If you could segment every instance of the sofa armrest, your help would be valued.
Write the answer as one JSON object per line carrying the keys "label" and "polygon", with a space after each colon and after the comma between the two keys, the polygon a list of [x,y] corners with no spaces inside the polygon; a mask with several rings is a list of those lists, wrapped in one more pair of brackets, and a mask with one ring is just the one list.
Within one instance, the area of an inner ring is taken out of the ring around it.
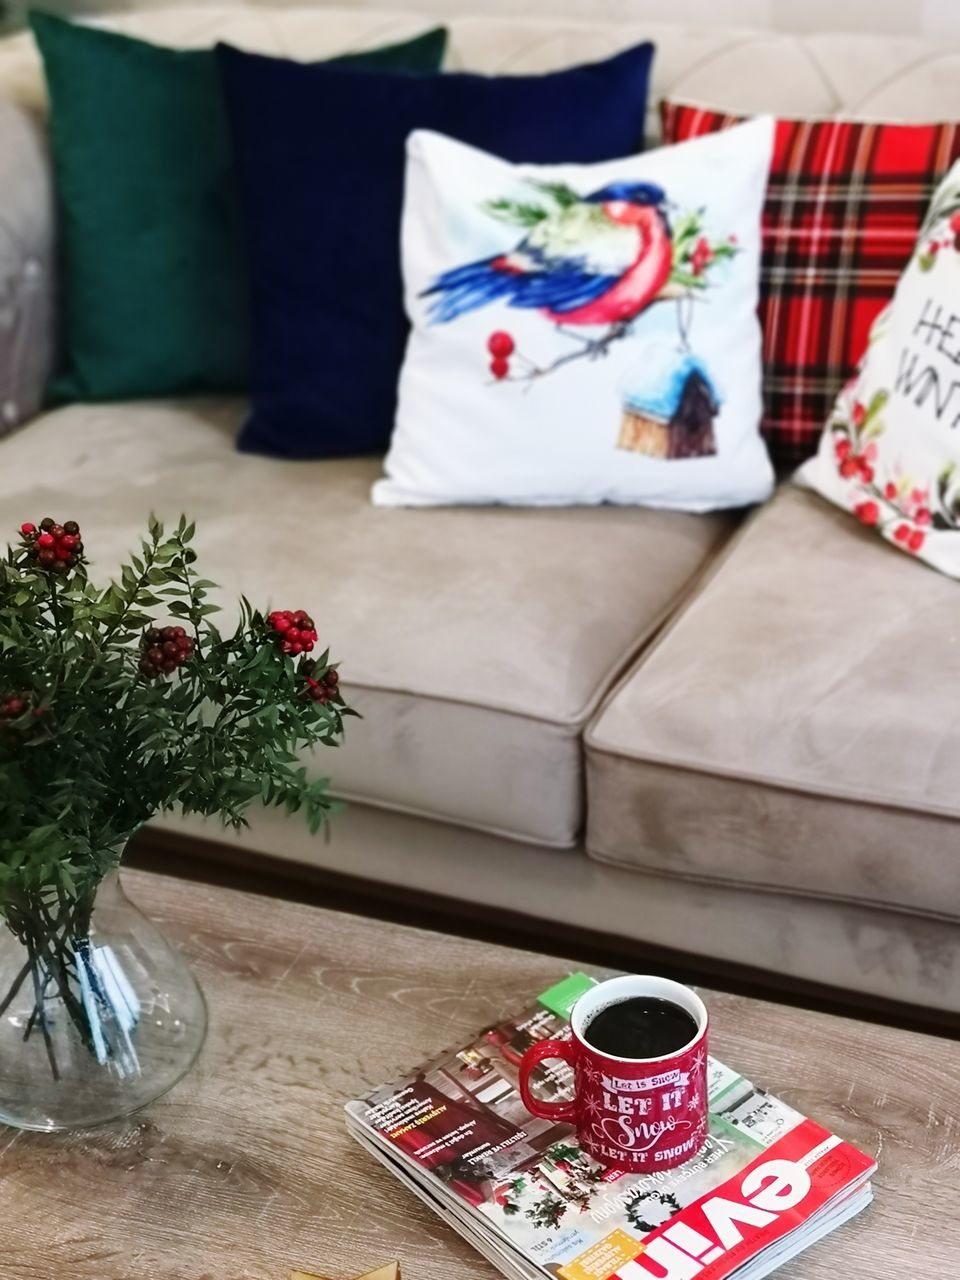
{"label": "sofa armrest", "polygon": [[25,109],[9,101],[0,101],[0,437],[34,415],[41,406],[54,355],[55,341],[54,260],[54,192],[48,145],[42,123]]}

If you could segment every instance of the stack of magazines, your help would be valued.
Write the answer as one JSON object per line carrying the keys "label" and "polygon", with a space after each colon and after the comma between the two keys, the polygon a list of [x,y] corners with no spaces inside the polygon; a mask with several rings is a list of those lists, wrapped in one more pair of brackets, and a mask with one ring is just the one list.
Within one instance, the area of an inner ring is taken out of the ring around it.
{"label": "stack of magazines", "polygon": [[[698,1155],[677,1169],[632,1175],[600,1165],[579,1148],[573,1125],[531,1117],[518,1093],[518,1067],[524,1051],[537,1041],[567,1034],[565,1017],[552,1009],[546,992],[539,1003],[514,1019],[483,1029],[467,1044],[454,1048],[404,1078],[346,1106],[350,1135],[510,1280],[650,1280],[759,1280],[861,1211],[872,1199],[870,1179],[877,1166],[869,1157],[713,1058],[709,1064],[709,1137]],[[537,1096],[558,1101],[572,1096],[573,1076],[566,1064],[550,1061],[537,1067],[531,1079]]]}

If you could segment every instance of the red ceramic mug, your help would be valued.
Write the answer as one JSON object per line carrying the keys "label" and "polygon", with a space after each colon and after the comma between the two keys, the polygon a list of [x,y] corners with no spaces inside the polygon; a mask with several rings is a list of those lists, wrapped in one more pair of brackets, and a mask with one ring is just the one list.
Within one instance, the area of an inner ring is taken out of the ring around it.
{"label": "red ceramic mug", "polygon": [[[601,1164],[622,1170],[645,1173],[674,1168],[697,1155],[707,1137],[707,1048],[708,1014],[700,997],[688,987],[667,979],[651,976],[624,976],[597,984],[582,995],[572,1009],[569,1038],[540,1041],[525,1052],[520,1069],[520,1091],[525,1106],[533,1116],[576,1124],[580,1146]],[[696,1035],[681,1048],[662,1057],[642,1059],[617,1057],[600,1051],[587,1042],[583,1032],[593,1017],[607,1006],[640,996],[672,1001],[690,1014],[696,1024]],[[530,1071],[545,1059],[564,1059],[575,1072],[575,1099],[570,1103],[540,1101],[529,1090]]]}

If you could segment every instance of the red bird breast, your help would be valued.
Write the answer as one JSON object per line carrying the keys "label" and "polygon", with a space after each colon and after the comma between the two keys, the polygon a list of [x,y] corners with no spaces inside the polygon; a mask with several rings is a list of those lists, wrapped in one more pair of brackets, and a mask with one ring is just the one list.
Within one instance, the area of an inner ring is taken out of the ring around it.
{"label": "red bird breast", "polygon": [[549,319],[561,324],[607,325],[633,319],[652,303],[668,281],[672,267],[672,244],[665,220],[659,210],[634,205],[624,201],[611,201],[604,205],[604,212],[612,221],[637,227],[639,244],[637,257],[631,267],[600,297],[574,310],[559,313],[545,308],[542,313]]}

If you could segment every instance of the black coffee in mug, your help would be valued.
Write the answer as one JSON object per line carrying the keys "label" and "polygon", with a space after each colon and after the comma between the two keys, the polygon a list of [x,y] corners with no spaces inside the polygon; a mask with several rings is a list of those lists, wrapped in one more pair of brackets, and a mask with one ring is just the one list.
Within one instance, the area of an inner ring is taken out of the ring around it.
{"label": "black coffee in mug", "polygon": [[655,997],[637,996],[613,1003],[599,1010],[583,1029],[583,1036],[587,1043],[601,1052],[615,1057],[633,1059],[657,1058],[676,1052],[694,1039],[698,1030],[698,1023],[687,1010],[669,1000]]}

